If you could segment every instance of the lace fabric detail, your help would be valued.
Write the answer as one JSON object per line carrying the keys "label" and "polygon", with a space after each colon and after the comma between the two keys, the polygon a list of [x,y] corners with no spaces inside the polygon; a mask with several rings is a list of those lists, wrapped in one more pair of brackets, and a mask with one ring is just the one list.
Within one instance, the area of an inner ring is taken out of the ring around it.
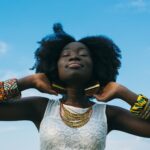
{"label": "lace fabric detail", "polygon": [[72,128],[68,126],[62,121],[59,113],[60,109],[60,104],[59,100],[55,101],[53,100],[49,100],[43,119],[40,126],[40,132],[41,150],[104,150],[107,132],[107,121],[105,112],[106,106],[105,104],[96,104],[92,106],[93,108],[92,116],[91,117],[87,124],[79,128]]}

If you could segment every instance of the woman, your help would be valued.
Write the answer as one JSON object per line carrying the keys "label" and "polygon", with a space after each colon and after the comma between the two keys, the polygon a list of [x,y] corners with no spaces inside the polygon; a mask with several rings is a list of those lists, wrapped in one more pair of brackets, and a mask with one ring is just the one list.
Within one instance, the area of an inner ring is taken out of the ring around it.
{"label": "woman", "polygon": [[[36,62],[33,69],[36,69],[36,74],[17,80],[15,79],[9,80],[1,83],[1,100],[7,100],[19,95],[21,91],[31,88],[35,88],[43,92],[57,95],[59,93],[64,96],[59,100],[52,100],[42,97],[31,97],[23,98],[18,101],[9,101],[0,103],[0,120],[31,120],[36,126],[40,130],[41,150],[47,150],[58,149],[62,150],[66,149],[77,150],[81,149],[92,150],[103,150],[105,147],[105,141],[108,133],[113,130],[118,130],[144,137],[150,137],[149,100],[142,96],[134,93],[125,87],[115,82],[119,67],[120,67],[120,57],[121,57],[119,48],[108,38],[100,36],[87,37],[77,41],[71,36],[64,32],[60,24],[55,24],[54,29],[55,33],[46,37],[41,40],[40,45],[35,54],[36,58]],[[131,105],[133,114],[123,108],[97,103],[90,100],[94,97],[99,101],[108,101],[118,97]],[[100,88],[96,91],[88,87],[97,87],[98,83],[100,84]],[[133,115],[134,114],[138,115],[138,117]],[[143,115],[145,119],[142,119]]]}

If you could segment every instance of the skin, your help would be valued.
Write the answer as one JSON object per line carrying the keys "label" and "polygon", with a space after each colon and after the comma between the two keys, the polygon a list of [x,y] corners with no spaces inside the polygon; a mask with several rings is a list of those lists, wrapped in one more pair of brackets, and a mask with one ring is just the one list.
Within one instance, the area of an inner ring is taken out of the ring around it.
{"label": "skin", "polygon": [[[85,108],[93,105],[94,103],[89,101],[85,94],[84,90],[87,85],[92,78],[93,65],[91,57],[88,48],[84,44],[77,42],[72,42],[65,46],[62,52],[58,61],[58,71],[60,80],[64,83],[67,91],[67,95],[62,102],[66,104],[71,106]],[[0,102],[0,120],[32,120],[38,129],[44,114],[47,105],[48,99],[43,97],[27,97],[15,102],[11,101],[6,103]],[[134,116],[128,111],[122,108],[114,106],[107,105],[106,112],[107,119],[108,125],[108,133],[113,130],[118,130],[144,137],[150,137],[150,129],[149,131],[150,124],[149,120],[145,121]],[[136,94],[125,87],[119,84],[114,82],[109,82],[104,88],[99,90],[99,92],[95,94],[93,93],[97,100],[106,102],[111,100],[115,98],[119,98],[127,102],[131,106],[135,103],[137,98],[137,94]],[[56,95],[58,94],[52,87],[45,74],[41,73],[28,76],[18,80],[19,89],[22,91],[31,88],[35,88],[42,92]]]}

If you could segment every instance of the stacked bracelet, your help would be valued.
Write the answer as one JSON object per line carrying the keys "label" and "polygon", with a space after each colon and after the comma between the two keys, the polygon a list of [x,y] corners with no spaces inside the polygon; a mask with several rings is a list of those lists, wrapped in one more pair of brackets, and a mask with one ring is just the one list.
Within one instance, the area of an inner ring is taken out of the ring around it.
{"label": "stacked bracelet", "polygon": [[150,101],[145,96],[141,95],[139,95],[137,99],[137,102],[131,107],[130,112],[139,117],[140,118],[145,119],[149,119],[150,117]]}
{"label": "stacked bracelet", "polygon": [[148,101],[144,108],[139,117],[143,119],[147,119],[150,118],[150,101]]}
{"label": "stacked bracelet", "polygon": [[18,88],[17,81],[17,79],[9,79],[11,80],[7,80],[3,82],[0,82],[0,100],[4,100],[13,99],[11,98],[15,99],[21,96],[21,94]]}

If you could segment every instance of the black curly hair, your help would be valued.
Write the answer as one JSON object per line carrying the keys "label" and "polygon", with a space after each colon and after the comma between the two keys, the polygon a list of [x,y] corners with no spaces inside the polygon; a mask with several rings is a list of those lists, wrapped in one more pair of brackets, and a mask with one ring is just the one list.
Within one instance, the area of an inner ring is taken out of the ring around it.
{"label": "black curly hair", "polygon": [[[83,38],[79,40],[78,41],[86,45],[90,51],[94,66],[93,71],[94,76],[94,80],[99,81],[99,83],[103,86],[105,86],[108,82],[112,81],[116,81],[116,77],[118,74],[118,69],[120,68],[121,64],[120,59],[121,57],[120,50],[116,44],[110,39],[107,37],[101,35],[99,36],[90,36]],[[41,45],[39,47],[35,52],[35,57],[36,61],[34,67],[31,69],[35,69],[37,74],[38,73],[45,73],[51,82],[60,83],[58,75],[57,64],[60,54],[64,47],[71,42],[73,42],[77,41],[76,39],[70,35],[64,32],[61,24],[59,23],[58,23],[53,25],[54,34],[49,35],[45,37],[39,42],[37,42]]]}

